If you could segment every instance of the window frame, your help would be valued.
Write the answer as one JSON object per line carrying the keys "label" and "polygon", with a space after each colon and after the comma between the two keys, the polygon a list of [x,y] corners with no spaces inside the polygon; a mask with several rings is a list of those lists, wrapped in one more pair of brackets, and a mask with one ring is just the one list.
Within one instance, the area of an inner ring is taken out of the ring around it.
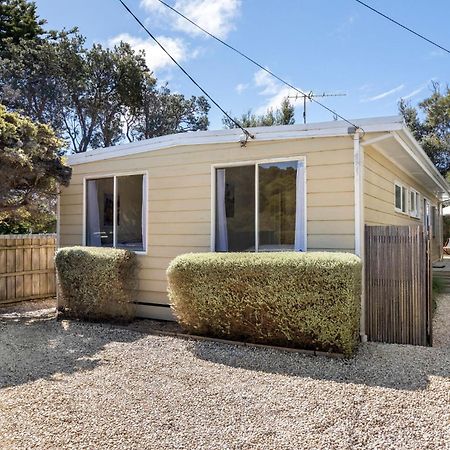
{"label": "window frame", "polygon": [[117,202],[115,201],[117,193],[117,178],[126,176],[141,175],[143,176],[142,184],[143,188],[142,206],[145,219],[144,223],[143,238],[143,246],[144,250],[135,251],[129,250],[138,255],[148,255],[148,235],[147,237],[148,229],[148,171],[144,170],[140,171],[135,171],[119,172],[95,174],[83,177],[83,221],[82,246],[86,246],[86,220],[87,212],[86,214],[87,202],[86,196],[87,190],[87,181],[91,180],[107,178],[113,178],[113,191],[114,195],[113,210],[113,247],[110,248],[118,248],[116,245],[117,210]]}
{"label": "window frame", "polygon": [[[400,182],[396,181],[394,181],[394,206],[395,212],[405,215],[409,215],[409,190],[407,186]],[[401,191],[401,208],[398,208],[396,202],[396,187],[400,187]],[[405,196],[406,200],[406,205],[403,204],[403,198],[402,191],[405,190],[406,192]],[[404,211],[403,207],[405,207]]]}
{"label": "window frame", "polygon": [[307,168],[305,156],[291,156],[287,157],[283,157],[267,159],[247,160],[213,164],[211,166],[211,206],[210,251],[215,253],[216,239],[216,170],[234,167],[250,166],[254,166],[255,170],[255,229],[255,253],[259,253],[259,213],[259,197],[258,193],[259,175],[258,166],[263,164],[272,163],[277,163],[295,161],[299,161],[303,163],[304,175],[304,184],[303,188],[304,202],[304,237],[303,235],[305,249],[302,251],[306,252],[308,247],[307,244]]}
{"label": "window frame", "polygon": [[[414,188],[410,188],[409,191],[408,202],[409,210],[409,216],[417,219],[420,219],[420,193],[416,190]],[[414,194],[415,200],[415,210],[411,210],[411,194]]]}

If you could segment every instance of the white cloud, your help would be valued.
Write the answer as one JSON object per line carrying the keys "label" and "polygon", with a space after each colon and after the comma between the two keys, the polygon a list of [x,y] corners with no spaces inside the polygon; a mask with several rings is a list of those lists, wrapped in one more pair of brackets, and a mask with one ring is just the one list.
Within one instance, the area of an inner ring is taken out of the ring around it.
{"label": "white cloud", "polygon": [[[109,45],[113,46],[123,41],[129,43],[132,48],[136,51],[145,51],[145,57],[148,67],[153,71],[164,69],[174,64],[170,59],[156,43],[149,39],[144,39],[124,33],[109,39]],[[188,50],[183,40],[164,36],[158,36],[157,39],[178,62],[182,62],[190,57],[196,57],[196,51],[188,55]]]}
{"label": "white cloud", "polygon": [[402,84],[394,88],[384,92],[368,98],[363,101],[367,101],[370,102],[372,101],[376,101],[382,99],[391,95],[402,90],[405,86],[406,85]]}
{"label": "white cloud", "polygon": [[242,94],[242,92],[243,92],[248,88],[248,84],[242,83],[240,83],[236,85],[235,89],[238,94]]}
{"label": "white cloud", "polygon": [[256,109],[255,113],[259,115],[266,113],[268,109],[275,109],[279,107],[281,103],[286,97],[295,95],[295,92],[290,88],[278,82],[269,74],[260,68],[254,75],[254,83],[256,87],[260,89],[259,95],[268,97],[267,98],[266,102],[261,106]]}
{"label": "white cloud", "polygon": [[404,96],[400,97],[405,100],[406,100],[415,96],[421,92],[426,88],[426,85],[424,85],[414,90],[408,94]]}
{"label": "white cloud", "polygon": [[[197,24],[218,37],[225,38],[231,31],[235,29],[235,21],[239,16],[241,4],[241,0],[176,0],[173,7]],[[157,0],[141,0],[140,5],[150,13],[156,13],[166,17],[173,29],[185,32],[192,35],[200,35],[204,33],[181,17],[177,16],[173,11],[171,11]]]}
{"label": "white cloud", "polygon": [[280,89],[280,84],[268,73],[262,69],[259,69],[254,75],[254,80],[255,86],[262,89],[259,93],[259,95],[273,95],[277,93]]}

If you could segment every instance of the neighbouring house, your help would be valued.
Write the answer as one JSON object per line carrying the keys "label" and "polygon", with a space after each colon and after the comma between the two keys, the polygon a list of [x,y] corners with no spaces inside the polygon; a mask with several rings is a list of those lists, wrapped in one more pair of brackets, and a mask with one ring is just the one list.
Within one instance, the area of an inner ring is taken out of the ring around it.
{"label": "neighbouring house", "polygon": [[431,239],[432,259],[442,258],[442,201],[450,197],[450,188],[399,117],[355,120],[356,128],[343,121],[310,124],[255,128],[250,130],[254,137],[241,147],[241,130],[206,131],[172,135],[71,155],[68,160],[73,169],[71,185],[62,190],[59,203],[59,246],[82,245],[127,248],[140,255],[139,286],[136,296],[137,314],[143,317],[171,319],[166,290],[166,268],[172,259],[181,253],[217,251],[275,251],[280,250],[353,252],[364,258],[364,225],[424,225]]}

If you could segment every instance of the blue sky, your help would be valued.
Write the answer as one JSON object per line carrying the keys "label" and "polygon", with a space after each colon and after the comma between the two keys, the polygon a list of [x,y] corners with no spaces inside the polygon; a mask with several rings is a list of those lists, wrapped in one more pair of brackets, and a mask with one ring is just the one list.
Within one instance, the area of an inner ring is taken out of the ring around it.
{"label": "blue sky", "polygon": [[[450,55],[408,33],[351,0],[165,0],[187,15],[301,89],[314,92],[345,93],[346,97],[333,97],[320,100],[346,118],[376,117],[397,114],[397,102],[403,96],[415,104],[429,94],[430,81],[435,80],[445,84],[450,82]],[[277,105],[285,95],[294,93],[212,39],[198,33],[155,0],[127,0],[128,4],[202,86],[228,111],[238,116],[249,109],[259,113],[270,106]],[[187,96],[200,94],[197,88],[159,52],[117,0],[37,0],[38,14],[49,21],[47,27],[57,29],[77,26],[90,44],[94,42],[111,45],[123,38],[135,47],[147,49],[149,66],[161,82],[168,81],[170,88]],[[369,4],[446,47],[450,46],[450,34],[448,30],[449,3],[444,0],[421,2],[366,0]],[[332,120],[331,114],[313,104],[308,106],[308,122]],[[213,106],[210,114],[211,128],[222,128],[222,114]],[[302,123],[302,101],[296,108],[296,123]]]}

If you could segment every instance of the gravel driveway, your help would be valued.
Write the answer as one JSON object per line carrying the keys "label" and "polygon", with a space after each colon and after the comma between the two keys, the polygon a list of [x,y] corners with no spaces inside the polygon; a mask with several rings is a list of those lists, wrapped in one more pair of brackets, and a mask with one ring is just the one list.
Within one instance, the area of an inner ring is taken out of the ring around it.
{"label": "gravel driveway", "polygon": [[[364,344],[355,359],[345,360],[306,356],[301,354],[147,335],[106,325],[54,320],[52,309],[37,314],[0,316],[0,447],[8,449],[42,448],[75,449],[300,449],[304,448],[349,449],[393,448],[398,449],[450,449],[450,338],[441,337],[436,348],[375,344]],[[438,313],[439,327],[449,334],[450,317]],[[449,295],[441,297],[440,312],[449,311],[450,299]]]}

